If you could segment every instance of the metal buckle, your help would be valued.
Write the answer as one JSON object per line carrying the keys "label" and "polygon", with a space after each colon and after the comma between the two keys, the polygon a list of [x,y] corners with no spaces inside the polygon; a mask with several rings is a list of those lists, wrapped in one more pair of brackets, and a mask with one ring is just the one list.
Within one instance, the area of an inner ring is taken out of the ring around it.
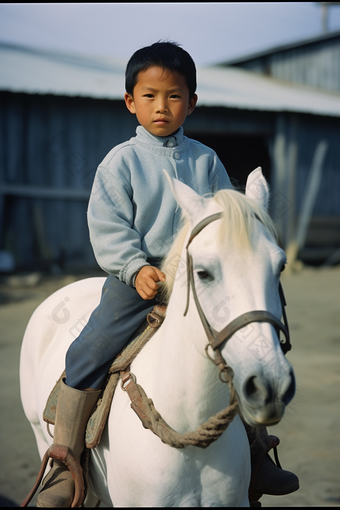
{"label": "metal buckle", "polygon": [[126,387],[131,381],[135,383],[136,383],[136,378],[134,374],[132,373],[130,373],[128,378],[123,380],[122,378],[121,383],[121,387],[123,391],[127,391]]}
{"label": "metal buckle", "polygon": [[151,312],[147,314],[147,321],[150,327],[154,328],[158,328],[162,323],[163,322],[163,318],[161,317],[152,310]]}

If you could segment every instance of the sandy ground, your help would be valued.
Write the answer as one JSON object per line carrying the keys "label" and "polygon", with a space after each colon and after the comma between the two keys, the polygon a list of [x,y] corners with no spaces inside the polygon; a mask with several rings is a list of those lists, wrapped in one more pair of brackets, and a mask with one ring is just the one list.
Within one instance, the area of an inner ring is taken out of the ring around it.
{"label": "sandy ground", "polygon": [[[269,433],[276,435],[280,438],[279,455],[283,468],[294,471],[300,479],[300,490],[288,496],[264,496],[261,500],[262,506],[340,506],[340,429],[339,425],[340,405],[340,267],[325,269],[305,268],[298,273],[287,275],[283,274],[282,281],[288,305],[287,309],[293,347],[287,356],[294,368],[297,381],[297,391],[280,424],[269,429]],[[78,278],[70,276],[64,277],[47,278],[31,286],[16,286],[0,285],[0,405],[1,413],[0,442],[0,506],[17,506],[21,504],[34,482],[40,463],[33,434],[22,410],[19,389],[19,358],[21,342],[26,325],[34,309],[54,291]],[[35,498],[30,505],[35,506]]]}

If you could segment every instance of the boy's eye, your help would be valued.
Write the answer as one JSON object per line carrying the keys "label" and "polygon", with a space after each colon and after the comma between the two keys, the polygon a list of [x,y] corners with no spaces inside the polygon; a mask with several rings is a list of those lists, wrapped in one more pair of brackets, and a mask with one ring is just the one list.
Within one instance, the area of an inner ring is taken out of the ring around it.
{"label": "boy's eye", "polygon": [[152,98],[154,96],[151,94],[144,94],[144,97]]}

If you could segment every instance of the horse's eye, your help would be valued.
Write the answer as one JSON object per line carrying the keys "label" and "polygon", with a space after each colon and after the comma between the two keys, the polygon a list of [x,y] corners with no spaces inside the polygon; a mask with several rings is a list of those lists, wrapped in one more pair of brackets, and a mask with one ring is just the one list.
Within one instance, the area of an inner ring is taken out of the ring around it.
{"label": "horse's eye", "polygon": [[197,273],[198,276],[201,281],[212,281],[214,279],[212,275],[206,271],[204,270],[201,270],[197,271]]}
{"label": "horse's eye", "polygon": [[284,264],[286,263],[282,264],[280,271],[281,273],[285,270],[286,264]]}

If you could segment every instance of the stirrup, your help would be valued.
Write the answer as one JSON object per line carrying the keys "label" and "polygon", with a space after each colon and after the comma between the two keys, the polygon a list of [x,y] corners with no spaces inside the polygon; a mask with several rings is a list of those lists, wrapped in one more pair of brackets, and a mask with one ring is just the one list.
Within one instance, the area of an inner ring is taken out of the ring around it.
{"label": "stirrup", "polygon": [[75,493],[73,501],[71,505],[72,508],[81,506],[85,498],[85,487],[82,467],[69,448],[58,444],[52,444],[45,453],[42,462],[38,475],[33,487],[24,501],[19,507],[26,507],[33,497],[37,490],[41,482],[49,458],[61,461],[67,466],[71,473],[75,483]]}

